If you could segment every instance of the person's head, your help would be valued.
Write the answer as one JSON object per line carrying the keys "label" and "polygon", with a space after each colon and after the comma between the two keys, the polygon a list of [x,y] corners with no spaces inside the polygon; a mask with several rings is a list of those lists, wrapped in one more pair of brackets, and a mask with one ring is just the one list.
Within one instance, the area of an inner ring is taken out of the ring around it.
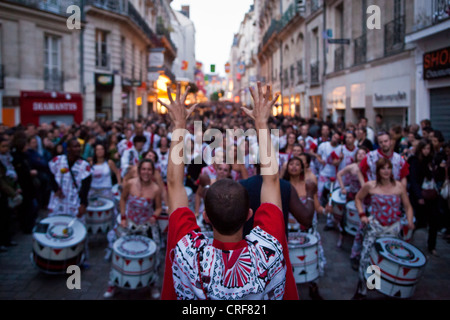
{"label": "person's head", "polygon": [[360,141],[362,141],[366,139],[367,133],[367,129],[363,127],[359,126],[356,129],[355,134],[356,132],[356,138]]}
{"label": "person's head", "polygon": [[126,127],[124,131],[125,137],[128,140],[130,140],[133,135],[133,129],[129,127]]}
{"label": "person's head", "polygon": [[302,153],[299,157],[302,162],[304,168],[307,169],[310,167],[311,159],[312,159],[310,154],[308,153]]}
{"label": "person's head", "polygon": [[368,119],[365,117],[361,117],[360,120],[359,124],[365,128],[367,128],[368,123]]}
{"label": "person's head", "polygon": [[158,163],[159,158],[158,157],[157,153],[152,149],[148,150],[143,156],[144,159],[149,159],[154,163]]}
{"label": "person's head", "polygon": [[380,132],[377,137],[378,143],[382,152],[385,154],[387,154],[391,152],[392,142],[391,143],[391,138],[389,134],[385,132]]}
{"label": "person's head", "polygon": [[429,119],[425,119],[420,122],[420,127],[421,125],[422,130],[427,127],[431,127],[431,121]]}
{"label": "person's head", "polygon": [[402,137],[402,132],[403,130],[401,126],[399,125],[395,125],[391,127],[390,132],[389,132],[392,139],[397,140]]}
{"label": "person's head", "polygon": [[287,137],[287,145],[291,145],[290,146],[294,145],[297,141],[296,135],[294,133],[290,133]]}
{"label": "person's head", "polygon": [[415,151],[415,155],[420,159],[425,159],[423,158],[429,159],[433,158],[434,154],[434,150],[433,145],[431,141],[427,139],[423,139],[421,140],[420,140],[416,147]]}
{"label": "person's head", "polygon": [[377,114],[375,118],[375,120],[376,124],[380,126],[383,122],[383,116],[381,114]]}
{"label": "person's head", "polygon": [[297,157],[291,157],[293,158],[289,159],[285,173],[283,177],[284,180],[291,180],[292,177],[302,177],[304,174],[304,167],[303,163],[301,159]]}
{"label": "person's head", "polygon": [[433,133],[433,129],[430,127],[424,127],[426,128],[422,128],[422,137],[425,139],[431,139],[431,137]]}
{"label": "person's head", "polygon": [[80,157],[81,153],[81,146],[77,138],[73,137],[74,138],[69,139],[67,143],[67,155],[69,159],[74,160]]}
{"label": "person's head", "polygon": [[145,159],[144,157],[138,164],[138,176],[141,182],[148,183],[152,181],[154,170],[154,163],[149,159]]}
{"label": "person's head", "polygon": [[161,136],[160,140],[158,144],[158,147],[164,149],[165,149],[169,148],[170,144],[169,146],[169,139],[165,136]]}
{"label": "person's head", "polygon": [[35,124],[29,123],[28,125],[27,123],[25,134],[26,132],[27,137],[29,137],[37,135],[37,129]]}
{"label": "person's head", "polygon": [[216,170],[217,174],[217,180],[226,179],[226,178],[230,178],[231,174],[232,166],[229,164],[223,163],[225,164],[217,164]]}
{"label": "person's head", "polygon": [[431,141],[435,151],[439,151],[442,147],[445,141],[445,139],[441,131],[437,130],[433,131],[433,134],[431,138]]}
{"label": "person's head", "polygon": [[367,153],[367,149],[365,148],[359,148],[357,151],[356,155],[355,156],[356,163],[359,163],[366,157]]}
{"label": "person's head", "polygon": [[309,129],[309,125],[307,124],[303,124],[300,128],[300,134],[304,137],[306,137],[308,134]]}
{"label": "person's head", "polygon": [[141,135],[136,135],[133,139],[133,143],[137,151],[140,152],[143,148],[147,140],[145,136]]}
{"label": "person's head", "polygon": [[141,122],[137,122],[135,126],[135,134],[136,136],[141,135],[145,134],[144,133],[144,127],[142,123]]}
{"label": "person's head", "polygon": [[347,131],[345,134],[345,142],[347,146],[347,147],[354,146],[356,136],[354,132],[351,131]]}
{"label": "person's head", "polygon": [[28,138],[28,146],[29,148],[34,150],[37,151],[38,147],[37,139],[36,136],[32,136]]}
{"label": "person's head", "polygon": [[223,235],[227,236],[234,235],[242,229],[245,222],[251,217],[253,213],[249,206],[249,196],[247,190],[239,183],[230,179],[221,179],[212,184],[207,190],[204,201],[205,205],[205,211],[203,215],[206,222],[211,224],[214,230]]}
{"label": "person's head", "polygon": [[294,157],[298,157],[304,152],[304,148],[299,144],[298,143],[294,144],[294,145],[292,149],[292,156]]}
{"label": "person's head", "polygon": [[94,150],[93,163],[95,164],[101,159],[105,160],[106,156],[106,150],[104,145],[100,143],[98,143],[94,146]]}
{"label": "person's head", "polygon": [[384,181],[389,181],[393,184],[395,184],[395,181],[393,176],[392,171],[393,166],[391,161],[387,158],[381,157],[376,163],[376,179],[377,185],[382,183]]}
{"label": "person's head", "polygon": [[331,138],[331,143],[333,146],[337,146],[340,142],[341,141],[341,137],[339,133],[337,132],[333,133],[333,134]]}
{"label": "person's head", "polygon": [[9,152],[10,145],[9,140],[4,137],[2,136],[4,135],[0,135],[0,154],[5,154]]}
{"label": "person's head", "polygon": [[323,124],[321,128],[321,136],[324,138],[328,138],[330,134],[330,129],[328,125],[327,124]]}

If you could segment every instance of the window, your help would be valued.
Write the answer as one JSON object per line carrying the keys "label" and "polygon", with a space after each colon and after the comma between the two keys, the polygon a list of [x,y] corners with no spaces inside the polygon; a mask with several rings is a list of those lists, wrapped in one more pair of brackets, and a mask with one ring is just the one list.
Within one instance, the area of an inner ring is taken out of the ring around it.
{"label": "window", "polygon": [[97,29],[96,32],[96,43],[95,47],[96,53],[96,67],[99,68],[109,69],[109,55],[107,51],[107,32],[102,30]]}
{"label": "window", "polygon": [[61,69],[61,38],[57,36],[49,35],[45,35],[44,40],[44,55],[45,59],[44,70],[44,84],[46,90],[63,90],[63,75]]}

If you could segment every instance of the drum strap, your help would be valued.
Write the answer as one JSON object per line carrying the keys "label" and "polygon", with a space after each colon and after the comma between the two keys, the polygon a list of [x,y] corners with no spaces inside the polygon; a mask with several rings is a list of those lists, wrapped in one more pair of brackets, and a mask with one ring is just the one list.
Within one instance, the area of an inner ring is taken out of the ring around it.
{"label": "drum strap", "polygon": [[200,248],[200,250],[197,255],[197,263],[199,275],[199,280],[201,288],[205,296],[206,301],[207,300],[211,300],[208,297],[207,291],[205,287],[204,286],[202,271],[200,260],[202,259],[203,255],[203,247]]}
{"label": "drum strap", "polygon": [[68,168],[69,166],[69,169],[71,176],[73,182],[77,190],[79,190],[78,188],[78,184],[77,184],[74,176],[72,170],[72,168],[69,164]]}

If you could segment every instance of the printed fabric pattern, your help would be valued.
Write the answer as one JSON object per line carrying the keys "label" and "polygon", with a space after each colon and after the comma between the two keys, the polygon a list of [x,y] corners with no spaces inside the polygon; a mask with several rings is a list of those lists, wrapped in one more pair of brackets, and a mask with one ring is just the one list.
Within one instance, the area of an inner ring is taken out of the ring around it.
{"label": "printed fabric pattern", "polygon": [[401,200],[399,195],[391,195],[375,194],[371,196],[371,215],[375,217],[379,222],[383,226],[388,226],[400,220],[401,216],[400,206],[401,204]]}
{"label": "printed fabric pattern", "polygon": [[286,264],[284,259],[282,245],[273,237],[257,226],[245,239],[248,245],[229,251],[219,249],[213,246],[213,239],[206,238],[203,234],[192,231],[179,241],[173,251],[172,271],[175,290],[179,300],[271,300],[281,300],[285,294],[286,271]]}
{"label": "printed fabric pattern", "polygon": [[130,194],[127,199],[126,208],[127,216],[131,221],[137,225],[141,225],[147,223],[150,218],[153,214],[153,201],[150,199],[134,196]]}

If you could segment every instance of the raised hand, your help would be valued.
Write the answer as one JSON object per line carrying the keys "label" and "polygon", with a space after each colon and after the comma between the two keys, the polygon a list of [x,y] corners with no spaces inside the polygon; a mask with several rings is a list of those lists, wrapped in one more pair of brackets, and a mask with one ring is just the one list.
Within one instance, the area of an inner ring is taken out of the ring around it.
{"label": "raised hand", "polygon": [[271,100],[272,94],[272,89],[271,85],[266,85],[266,91],[267,92],[263,93],[261,82],[257,82],[258,89],[256,94],[254,88],[249,88],[254,102],[254,106],[252,110],[245,107],[240,108],[251,118],[257,122],[266,122],[269,118],[271,114],[272,108],[275,104],[280,94],[278,93],[273,100]]}
{"label": "raised hand", "polygon": [[172,90],[168,85],[167,89],[168,97],[171,103],[168,105],[160,100],[158,99],[159,103],[168,109],[168,113],[171,120],[176,126],[180,126],[184,128],[186,121],[195,109],[197,104],[187,109],[185,103],[190,87],[187,87],[184,94],[181,96],[181,87],[180,83],[177,83],[176,96],[175,101],[172,97]]}

